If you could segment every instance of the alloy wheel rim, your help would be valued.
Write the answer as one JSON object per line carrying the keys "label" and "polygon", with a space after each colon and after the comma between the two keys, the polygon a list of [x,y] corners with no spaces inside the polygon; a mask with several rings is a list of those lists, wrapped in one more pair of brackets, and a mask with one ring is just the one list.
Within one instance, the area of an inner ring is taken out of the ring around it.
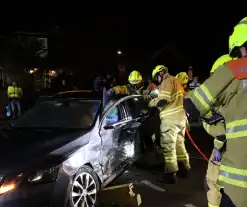
{"label": "alloy wheel rim", "polygon": [[94,207],[96,202],[97,190],[96,183],[94,179],[90,174],[86,172],[83,172],[76,176],[76,177],[73,183],[72,188],[72,199],[73,207]]}

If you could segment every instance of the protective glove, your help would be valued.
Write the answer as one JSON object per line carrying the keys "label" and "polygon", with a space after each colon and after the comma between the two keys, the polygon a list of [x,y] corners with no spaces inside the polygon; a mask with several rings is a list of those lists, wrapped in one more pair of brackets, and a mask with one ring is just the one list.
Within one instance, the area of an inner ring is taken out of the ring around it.
{"label": "protective glove", "polygon": [[150,92],[151,99],[152,98],[153,99],[158,97],[159,91],[160,90],[156,89]]}
{"label": "protective glove", "polygon": [[206,118],[205,119],[204,117],[200,119],[204,122],[205,122],[210,125],[215,124],[220,121],[224,120],[224,117],[221,115],[215,112],[214,113],[213,111],[212,116],[210,119]]}
{"label": "protective glove", "polygon": [[116,94],[114,90],[115,89],[110,89],[107,91],[107,95],[111,97],[112,96],[116,95]]}
{"label": "protective glove", "polygon": [[151,107],[155,107],[156,106],[156,102],[155,101],[157,100],[153,99],[150,101],[149,102],[148,106]]}
{"label": "protective glove", "polygon": [[218,149],[214,148],[213,151],[213,161],[220,162],[221,162],[222,158],[222,154],[221,153]]}

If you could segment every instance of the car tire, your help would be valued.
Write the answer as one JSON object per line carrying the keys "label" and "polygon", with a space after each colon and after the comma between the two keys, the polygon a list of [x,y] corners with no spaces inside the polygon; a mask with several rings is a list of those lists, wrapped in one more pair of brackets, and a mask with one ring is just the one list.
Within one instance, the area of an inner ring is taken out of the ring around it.
{"label": "car tire", "polygon": [[96,174],[93,170],[93,169],[88,166],[83,166],[74,177],[71,186],[69,193],[69,199],[68,206],[71,207],[83,206],[83,202],[86,204],[85,207],[96,207],[98,202],[98,193],[100,189],[100,183],[98,178]]}

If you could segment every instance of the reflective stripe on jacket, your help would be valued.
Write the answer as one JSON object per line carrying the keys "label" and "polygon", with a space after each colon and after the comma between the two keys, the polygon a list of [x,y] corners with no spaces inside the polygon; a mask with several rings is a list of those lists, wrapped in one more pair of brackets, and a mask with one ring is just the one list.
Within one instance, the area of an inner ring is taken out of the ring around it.
{"label": "reflective stripe on jacket", "polygon": [[[208,134],[214,137],[214,147],[220,150],[221,149],[222,149],[226,141],[226,137],[225,136],[226,132],[225,123],[226,122],[222,121],[212,125],[205,123],[207,122],[202,122],[204,128]],[[203,117],[210,119],[212,118],[212,111],[211,110],[210,112]],[[220,108],[219,107],[217,108],[214,109],[220,113]],[[222,136],[223,134],[224,136]]]}

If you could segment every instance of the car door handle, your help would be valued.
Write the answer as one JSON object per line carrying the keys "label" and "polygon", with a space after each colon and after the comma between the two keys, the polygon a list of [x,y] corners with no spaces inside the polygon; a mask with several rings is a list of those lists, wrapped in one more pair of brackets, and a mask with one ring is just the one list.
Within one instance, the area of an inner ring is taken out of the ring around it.
{"label": "car door handle", "polygon": [[121,125],[122,129],[127,129],[127,125],[128,127],[127,123],[125,123]]}
{"label": "car door handle", "polygon": [[129,134],[135,134],[136,132],[136,130],[134,129],[128,129],[125,131]]}

